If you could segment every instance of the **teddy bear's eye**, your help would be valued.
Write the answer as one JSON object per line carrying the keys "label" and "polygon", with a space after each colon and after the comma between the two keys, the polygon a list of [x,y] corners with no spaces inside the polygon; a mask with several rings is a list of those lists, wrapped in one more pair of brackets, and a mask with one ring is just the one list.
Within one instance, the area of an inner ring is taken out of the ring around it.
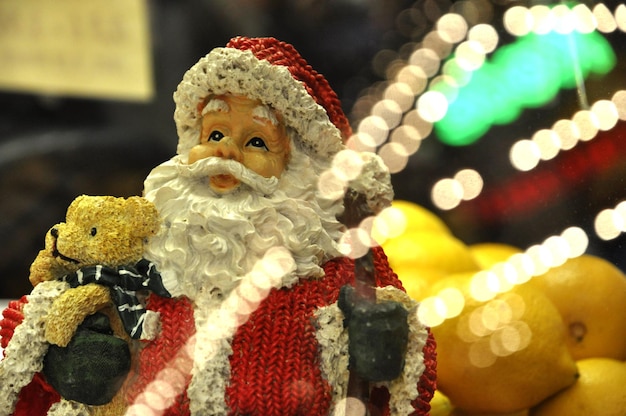
{"label": "teddy bear's eye", "polygon": [[98,228],[95,227],[91,228],[90,233],[91,236],[95,236],[97,233],[97,229]]}

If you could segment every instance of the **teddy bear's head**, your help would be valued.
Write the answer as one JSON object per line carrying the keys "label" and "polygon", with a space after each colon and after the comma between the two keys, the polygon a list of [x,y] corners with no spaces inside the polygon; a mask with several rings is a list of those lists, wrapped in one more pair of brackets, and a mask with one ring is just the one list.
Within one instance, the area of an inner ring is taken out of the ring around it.
{"label": "teddy bear's head", "polygon": [[99,264],[107,266],[117,266],[136,263],[142,257],[145,240],[156,233],[160,224],[158,213],[153,204],[141,197],[118,198],[110,196],[89,196],[83,195],[75,199],[68,208],[65,222],[53,226],[46,236],[44,249],[39,254],[31,266],[30,282],[34,285],[42,281],[58,278],[86,266]]}

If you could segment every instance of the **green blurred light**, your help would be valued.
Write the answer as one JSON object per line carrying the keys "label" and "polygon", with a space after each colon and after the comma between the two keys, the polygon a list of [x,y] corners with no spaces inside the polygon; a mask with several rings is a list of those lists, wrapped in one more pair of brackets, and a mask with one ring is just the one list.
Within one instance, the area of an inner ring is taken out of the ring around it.
{"label": "green blurred light", "polygon": [[513,122],[525,108],[536,108],[546,105],[557,95],[559,90],[565,88],[571,89],[577,86],[577,75],[586,78],[591,74],[603,75],[609,72],[616,64],[616,56],[607,40],[600,34],[596,32],[585,34],[574,32],[570,34],[560,34],[555,31],[543,35],[531,34],[518,38],[515,42],[500,48],[486,61],[482,67],[472,73],[469,82],[458,90],[458,95],[451,94],[452,101],[444,118],[435,124],[435,130],[440,140],[448,145],[461,146],[472,144],[488,131],[492,125],[503,125]]}

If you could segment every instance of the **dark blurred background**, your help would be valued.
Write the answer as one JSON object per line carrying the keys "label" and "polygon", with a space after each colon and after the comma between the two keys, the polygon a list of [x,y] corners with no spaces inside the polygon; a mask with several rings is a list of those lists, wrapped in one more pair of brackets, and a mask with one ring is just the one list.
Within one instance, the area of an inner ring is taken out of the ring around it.
{"label": "dark blurred background", "polygon": [[[141,194],[143,180],[151,168],[174,155],[177,140],[173,118],[172,94],[185,71],[213,47],[222,46],[234,35],[273,36],[293,44],[315,69],[324,74],[338,94],[354,126],[369,110],[365,96],[377,97],[387,77],[386,69],[392,61],[406,59],[441,15],[449,11],[465,11],[469,3],[440,0],[152,0],[148,2],[155,95],[146,103],[5,91],[0,91],[0,298],[14,298],[29,292],[28,267],[43,245],[45,232],[54,224],[63,220],[68,204],[79,194],[127,196]],[[606,242],[594,238],[593,219],[599,210],[614,206],[626,196],[623,180],[626,169],[625,122],[528,173],[514,171],[507,159],[512,143],[573,114],[579,105],[575,90],[563,91],[545,107],[524,111],[516,122],[493,128],[473,145],[465,147],[446,146],[431,134],[403,171],[393,175],[397,198],[414,201],[438,213],[458,237],[468,243],[494,241],[528,247],[574,224],[586,228],[591,239],[589,251],[599,254],[623,268],[622,237]],[[438,178],[449,177],[462,168],[474,168],[482,174],[486,185],[481,196],[450,211],[439,210],[431,203],[430,190]],[[625,64],[626,33],[618,31],[606,35],[619,58],[616,68],[607,75],[587,82],[588,100],[609,99],[619,89],[626,89]],[[476,11],[467,15],[472,24],[490,23],[499,31],[501,44],[511,40],[502,28],[502,12],[516,3],[529,6],[537,3],[481,0],[472,2]],[[566,175],[573,163],[581,166],[576,175]]]}

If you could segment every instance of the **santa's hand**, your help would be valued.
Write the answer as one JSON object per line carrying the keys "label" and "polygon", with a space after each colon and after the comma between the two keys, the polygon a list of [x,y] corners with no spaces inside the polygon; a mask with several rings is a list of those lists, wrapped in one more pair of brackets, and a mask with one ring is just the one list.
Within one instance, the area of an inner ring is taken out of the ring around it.
{"label": "santa's hand", "polygon": [[355,290],[352,286],[346,285],[341,288],[338,301],[338,305],[344,314],[344,325],[348,330],[349,340],[350,370],[356,372],[361,378],[373,382],[389,381],[398,377],[403,370],[408,340],[409,329],[407,319],[408,313],[401,303],[393,301],[385,301],[378,303],[359,297]]}

